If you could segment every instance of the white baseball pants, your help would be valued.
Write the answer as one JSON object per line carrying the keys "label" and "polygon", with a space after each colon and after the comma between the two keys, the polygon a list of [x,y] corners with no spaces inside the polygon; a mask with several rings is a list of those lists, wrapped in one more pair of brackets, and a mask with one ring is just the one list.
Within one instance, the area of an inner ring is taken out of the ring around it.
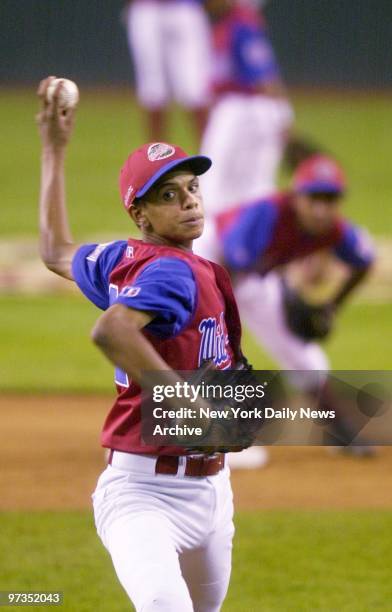
{"label": "white baseball pants", "polygon": [[226,595],[230,578],[232,541],[234,532],[232,492],[227,467],[215,476],[205,477],[185,477],[180,467],[178,475],[155,475],[155,457],[133,455],[135,469],[121,469],[109,465],[99,478],[93,497],[95,520],[98,533],[111,556],[118,578],[138,612],[218,612]]}
{"label": "white baseball pants", "polygon": [[[293,334],[286,324],[283,306],[283,295],[281,282],[278,273],[271,272],[264,277],[254,273],[246,275],[235,287],[235,294],[240,312],[243,320],[258,342],[279,365],[282,369],[303,371],[312,370],[329,370],[329,365],[327,356],[321,347],[315,342],[308,342]],[[315,387],[314,378],[309,377],[309,390]],[[303,375],[299,380],[304,381]]]}
{"label": "white baseball pants", "polygon": [[210,85],[210,30],[208,20],[202,5],[195,1],[183,2],[179,0],[170,0],[163,2],[156,0],[135,0],[131,3],[127,16],[127,28],[128,42],[134,63],[137,96],[143,106],[152,110],[164,107],[169,101],[174,100],[189,109],[203,108],[208,104]]}
{"label": "white baseball pants", "polygon": [[213,215],[234,205],[241,204],[274,192],[276,188],[276,177],[290,127],[293,120],[293,111],[287,100],[263,95],[251,95],[236,93],[230,93],[221,97],[212,109],[202,141],[201,152],[212,159],[213,165],[207,173],[200,177],[200,181],[204,204],[207,215]]}

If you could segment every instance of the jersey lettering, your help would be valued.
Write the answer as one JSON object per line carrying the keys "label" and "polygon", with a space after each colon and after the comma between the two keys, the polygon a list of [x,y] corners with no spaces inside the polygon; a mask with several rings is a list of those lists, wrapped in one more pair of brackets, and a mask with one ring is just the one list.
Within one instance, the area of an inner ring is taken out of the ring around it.
{"label": "jersey lettering", "polygon": [[106,243],[102,243],[97,245],[91,254],[87,256],[87,260],[92,262],[96,262],[101,254],[109,245],[113,244],[113,242],[110,242]]}
{"label": "jersey lettering", "polygon": [[215,365],[221,365],[229,361],[229,356],[226,348],[229,342],[224,320],[224,315],[222,311],[218,323],[215,317],[204,318],[200,323],[198,328],[201,336],[199,355],[199,367],[204,360],[210,360],[212,359]]}
{"label": "jersey lettering", "polygon": [[120,296],[125,297],[135,297],[140,293],[141,289],[140,287],[131,286],[127,286],[122,289]]}

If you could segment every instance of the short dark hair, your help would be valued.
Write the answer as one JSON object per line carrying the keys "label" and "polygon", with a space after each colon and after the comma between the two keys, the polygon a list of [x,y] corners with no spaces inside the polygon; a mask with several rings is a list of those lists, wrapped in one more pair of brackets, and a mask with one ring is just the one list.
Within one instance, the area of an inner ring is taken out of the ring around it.
{"label": "short dark hair", "polygon": [[138,197],[140,198],[135,198],[132,204],[135,207],[139,207],[146,202],[144,197]]}

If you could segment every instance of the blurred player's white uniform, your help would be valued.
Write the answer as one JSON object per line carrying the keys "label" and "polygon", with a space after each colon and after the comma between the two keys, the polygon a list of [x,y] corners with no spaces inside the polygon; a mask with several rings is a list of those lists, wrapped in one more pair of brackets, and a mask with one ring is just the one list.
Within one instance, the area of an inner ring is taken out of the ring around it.
{"label": "blurred player's white uniform", "polygon": [[[237,3],[213,24],[213,80],[215,99],[201,143],[201,150],[213,159],[213,166],[208,176],[200,177],[206,218],[204,235],[194,243],[194,251],[205,257],[215,256],[209,250],[218,244],[212,216],[238,204],[273,192],[276,188],[276,176],[286,142],[287,135],[293,120],[293,111],[283,92],[277,62],[265,28],[265,24],[255,5]],[[230,467],[245,468],[260,467],[268,461],[268,453],[260,447],[252,447],[245,452],[229,455]],[[251,293],[255,292],[255,287],[251,287]]]}
{"label": "blurred player's white uniform", "polygon": [[126,15],[127,36],[134,63],[137,96],[142,106],[150,110],[164,108],[172,99],[189,109],[204,108],[208,100],[210,80],[210,29],[207,17],[201,3],[197,0],[133,0],[129,5]]}
{"label": "blurred player's white uniform", "polygon": [[212,158],[214,163],[212,171],[201,180],[204,203],[207,216],[225,210],[229,206],[271,193],[276,189],[276,176],[288,133],[293,120],[293,111],[283,92],[278,65],[262,19],[256,9],[249,5],[235,5],[213,24],[213,80],[216,97],[202,141],[201,150]]}

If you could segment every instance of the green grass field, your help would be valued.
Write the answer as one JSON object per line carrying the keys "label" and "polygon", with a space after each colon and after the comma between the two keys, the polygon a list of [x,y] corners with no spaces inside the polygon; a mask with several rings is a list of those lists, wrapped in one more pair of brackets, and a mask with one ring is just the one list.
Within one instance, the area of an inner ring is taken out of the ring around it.
{"label": "green grass field", "polygon": [[[392,594],[389,568],[392,562],[390,535],[392,527],[392,512],[318,512],[280,511],[276,512],[241,513],[236,520],[237,535],[234,551],[232,580],[223,612],[306,612],[310,611],[337,612],[389,611]],[[64,594],[64,604],[61,609],[68,612],[84,612],[99,611],[122,612],[129,609],[129,603],[114,575],[109,557],[96,536],[92,516],[88,513],[5,513],[0,515],[2,528],[2,557],[6,559],[0,580],[0,590],[61,590]]]}
{"label": "green grass field", "polygon": [[[5,391],[80,393],[113,392],[112,368],[90,341],[89,333],[100,311],[79,296],[46,296],[27,299],[21,296],[8,296],[0,300],[0,336],[2,340],[2,352],[0,372],[0,388]],[[391,309],[390,304],[365,304],[349,304],[338,320],[337,329],[326,346],[334,369],[392,369],[392,352],[390,346],[390,335]],[[275,365],[253,340],[249,333],[245,333],[243,350],[257,369],[267,369]]]}
{"label": "green grass field", "polygon": [[[31,298],[14,296],[2,298],[0,305],[0,328],[4,349],[0,372],[0,388],[18,390],[105,391],[111,389],[110,369],[92,347],[88,337],[92,324],[98,313],[94,308],[73,297],[53,297]],[[76,239],[123,237],[134,230],[122,209],[117,189],[118,170],[128,151],[144,140],[142,118],[128,91],[97,91],[83,90],[74,138],[70,148],[67,169],[70,218]],[[346,165],[351,185],[347,201],[347,212],[357,221],[365,224],[377,235],[392,237],[392,217],[389,196],[392,191],[392,175],[389,170],[389,149],[392,138],[392,126],[389,120],[390,102],[389,96],[321,94],[308,95],[302,93],[293,96],[298,128],[335,153]],[[0,113],[7,118],[3,127],[3,138],[7,145],[2,151],[0,162],[3,169],[2,194],[2,220],[0,231],[5,239],[37,236],[37,202],[39,178],[39,141],[33,118],[37,108],[34,91],[2,91]],[[389,303],[348,305],[339,320],[338,329],[327,347],[334,368],[391,369],[392,355],[388,338],[392,315]],[[190,151],[196,151],[196,145],[186,116],[174,108],[170,115],[171,137]],[[246,336],[245,348],[251,360],[259,367],[269,367],[273,364]]]}
{"label": "green grass field", "polygon": [[[238,513],[232,582],[223,612],[362,612],[391,610],[392,593],[390,580],[392,511],[320,512],[291,511]],[[37,296],[3,295],[0,300],[0,390],[30,393],[53,392],[112,393],[112,368],[91,344],[88,334],[99,312],[81,297],[58,295]],[[84,612],[119,612],[129,609],[129,603],[115,577],[109,558],[97,538],[90,512],[62,512],[28,513],[11,512],[0,514],[0,590],[64,590],[65,600],[62,610]],[[392,237],[390,150],[392,135],[389,97],[300,93],[293,96],[298,128],[337,154],[346,167],[351,184],[345,210],[356,221],[367,226],[377,236]],[[141,118],[128,92],[83,91],[75,133],[67,164],[67,184],[71,224],[77,240],[123,237],[133,230],[122,209],[117,187],[118,170],[129,151],[144,140]],[[2,208],[0,231],[3,240],[37,237],[37,204],[39,180],[39,143],[34,120],[37,104],[33,91],[2,91],[0,102],[3,147],[0,154]],[[392,313],[390,302],[350,302],[339,317],[337,329],[326,347],[334,369],[392,369],[391,331]],[[185,115],[174,108],[170,117],[172,139],[193,153],[197,148]],[[260,369],[273,366],[247,333],[243,347],[250,360]]]}
{"label": "green grass field", "polygon": [[[45,297],[41,298],[5,297],[0,304],[0,328],[5,349],[0,370],[0,384],[3,389],[82,391],[105,391],[111,388],[109,369],[89,343],[88,334],[98,311],[72,297]],[[123,212],[117,189],[118,170],[128,151],[144,140],[142,118],[128,91],[83,91],[74,138],[70,148],[67,169],[70,218],[76,239],[123,237],[134,229]],[[308,95],[301,93],[293,96],[298,128],[336,153],[346,166],[350,181],[346,210],[355,220],[366,225],[377,235],[392,237],[392,214],[389,199],[392,188],[392,175],[389,168],[389,150],[392,139],[392,126],[389,120],[390,102],[389,96],[321,94]],[[3,140],[8,146],[2,150],[0,161],[3,170],[2,191],[2,220],[0,231],[5,239],[37,236],[37,204],[39,177],[39,140],[33,118],[37,108],[34,91],[3,91],[0,103],[0,114],[7,119],[3,127]],[[389,304],[371,304],[349,305],[339,319],[338,329],[327,348],[334,368],[385,369],[391,368],[392,358],[388,337],[392,314]],[[197,149],[186,115],[173,108],[170,117],[170,126],[173,139],[192,152]],[[273,365],[247,337],[244,345],[252,361],[260,367]]]}
{"label": "green grass field", "polygon": [[[392,214],[390,204],[392,177],[390,170],[390,144],[392,140],[392,125],[390,121],[390,98],[380,96],[319,94],[310,96],[302,93],[292,96],[297,116],[298,129],[310,135],[338,157],[346,166],[350,188],[345,211],[356,220],[368,226],[373,233],[392,236]],[[144,141],[142,118],[128,92],[82,91],[74,138],[70,148],[67,168],[69,205],[72,224],[77,240],[88,236],[123,235],[129,232],[129,224],[118,195],[117,181],[119,169],[130,150]],[[3,148],[0,159],[2,170],[2,220],[0,231],[2,236],[17,236],[36,235],[37,201],[39,177],[39,143],[34,117],[37,110],[37,101],[33,92],[28,90],[12,91],[1,91],[0,114],[4,119],[2,129]],[[191,152],[196,152],[196,144],[186,116],[174,108],[170,117],[170,137]]]}

